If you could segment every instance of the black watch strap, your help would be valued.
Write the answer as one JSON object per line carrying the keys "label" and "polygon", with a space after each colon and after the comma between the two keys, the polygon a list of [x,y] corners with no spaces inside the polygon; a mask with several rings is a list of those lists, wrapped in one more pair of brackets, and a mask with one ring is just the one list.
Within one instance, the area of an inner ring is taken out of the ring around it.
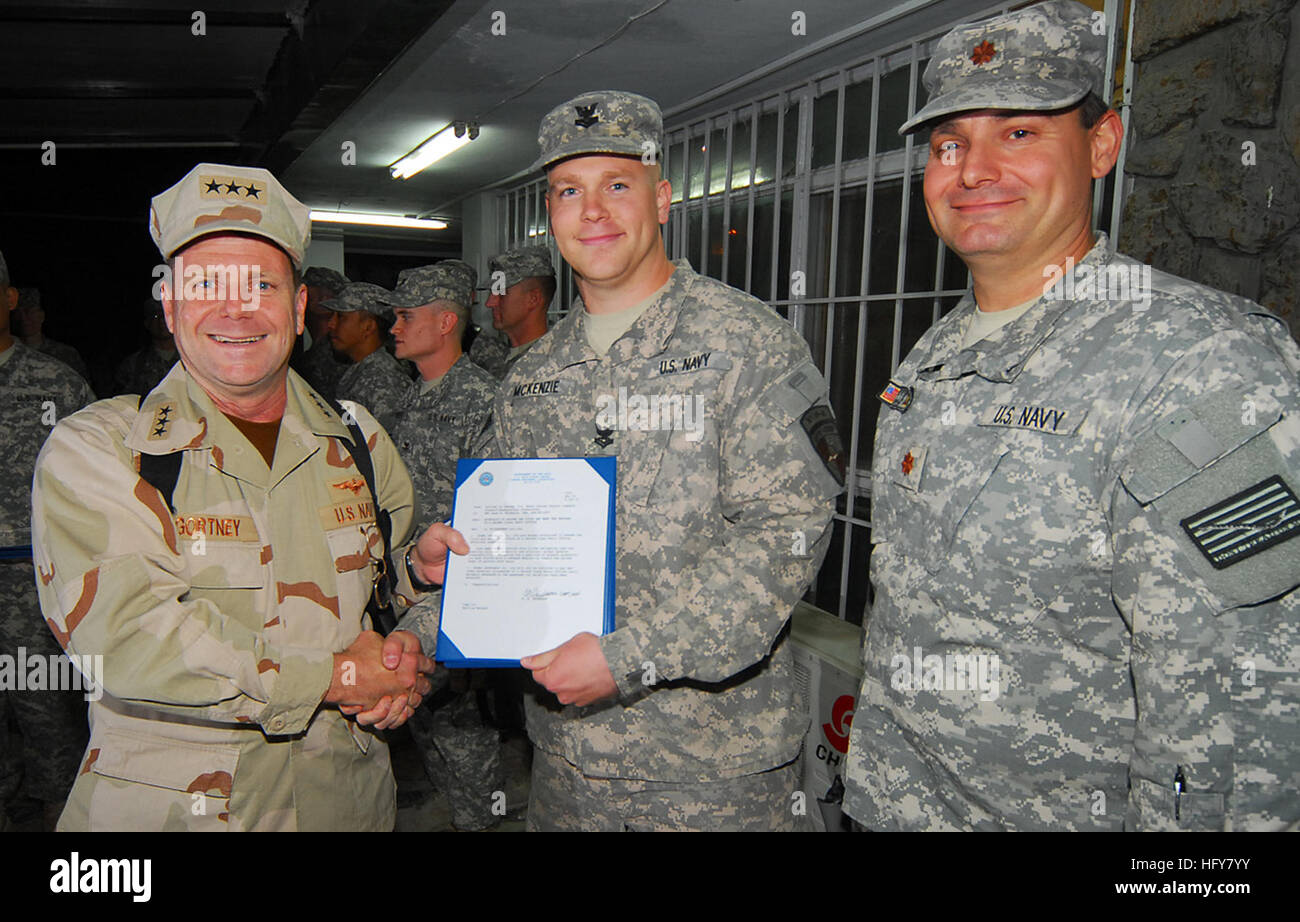
{"label": "black watch strap", "polygon": [[427,583],[420,580],[415,571],[411,561],[411,548],[408,548],[405,557],[405,563],[408,575],[412,584],[413,588],[422,593],[428,593],[440,587],[435,583]]}

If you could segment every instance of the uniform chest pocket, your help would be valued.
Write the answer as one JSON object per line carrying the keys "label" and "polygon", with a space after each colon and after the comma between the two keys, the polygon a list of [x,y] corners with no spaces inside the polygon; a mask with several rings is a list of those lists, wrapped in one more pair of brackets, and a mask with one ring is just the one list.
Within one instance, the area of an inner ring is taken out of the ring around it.
{"label": "uniform chest pocket", "polygon": [[180,546],[187,560],[190,570],[189,584],[196,589],[214,590],[227,589],[251,589],[262,588],[265,584],[264,567],[261,561],[260,545],[253,543],[220,541],[200,536],[192,539],[181,539]]}

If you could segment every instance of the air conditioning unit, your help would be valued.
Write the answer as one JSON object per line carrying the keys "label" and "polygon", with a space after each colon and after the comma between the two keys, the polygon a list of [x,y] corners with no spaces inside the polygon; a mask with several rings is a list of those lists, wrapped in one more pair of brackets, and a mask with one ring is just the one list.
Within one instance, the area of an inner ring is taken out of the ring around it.
{"label": "air conditioning unit", "polygon": [[795,680],[801,709],[810,719],[802,757],[801,775],[808,813],[817,831],[841,831],[840,797],[831,794],[839,779],[841,791],[849,731],[863,676],[861,661],[863,629],[802,601],[796,605],[792,615],[792,633]]}

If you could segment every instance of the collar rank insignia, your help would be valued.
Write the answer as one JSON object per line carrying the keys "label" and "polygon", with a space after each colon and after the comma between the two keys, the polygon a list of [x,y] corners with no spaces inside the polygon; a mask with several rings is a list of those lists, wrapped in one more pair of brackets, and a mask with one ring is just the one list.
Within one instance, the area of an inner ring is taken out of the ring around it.
{"label": "collar rank insignia", "polygon": [[603,428],[597,425],[596,430],[597,435],[594,441],[596,445],[603,448],[607,447],[613,443],[613,428]]}
{"label": "collar rank insignia", "polygon": [[167,437],[170,424],[170,417],[174,410],[174,406],[170,404],[164,404],[157,409],[151,425],[148,440],[153,441],[161,440]]}
{"label": "collar rank insignia", "polygon": [[900,412],[905,412],[909,407],[912,401],[914,392],[913,388],[899,385],[891,381],[877,397],[888,406]]}
{"label": "collar rank insignia", "polygon": [[598,123],[599,117],[595,113],[598,103],[594,103],[588,106],[574,105],[578,116],[575,120],[574,124],[578,127],[586,128]]}

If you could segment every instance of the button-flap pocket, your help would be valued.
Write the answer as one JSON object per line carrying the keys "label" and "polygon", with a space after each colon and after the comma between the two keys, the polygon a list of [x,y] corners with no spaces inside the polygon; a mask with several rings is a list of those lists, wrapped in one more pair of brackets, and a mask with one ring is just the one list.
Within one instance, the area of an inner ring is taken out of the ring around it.
{"label": "button-flap pocket", "polygon": [[190,571],[189,582],[192,587],[202,589],[245,589],[260,588],[264,586],[264,567],[261,561],[262,554],[260,545],[253,543],[233,543],[213,540],[197,541],[183,541],[179,545],[188,562]]}
{"label": "button-flap pocket", "polygon": [[99,753],[91,768],[95,773],[106,777],[189,793],[202,793],[210,797],[229,798],[239,758],[240,747],[192,743],[171,739],[163,739],[122,730],[110,730],[97,737],[95,742]]}

